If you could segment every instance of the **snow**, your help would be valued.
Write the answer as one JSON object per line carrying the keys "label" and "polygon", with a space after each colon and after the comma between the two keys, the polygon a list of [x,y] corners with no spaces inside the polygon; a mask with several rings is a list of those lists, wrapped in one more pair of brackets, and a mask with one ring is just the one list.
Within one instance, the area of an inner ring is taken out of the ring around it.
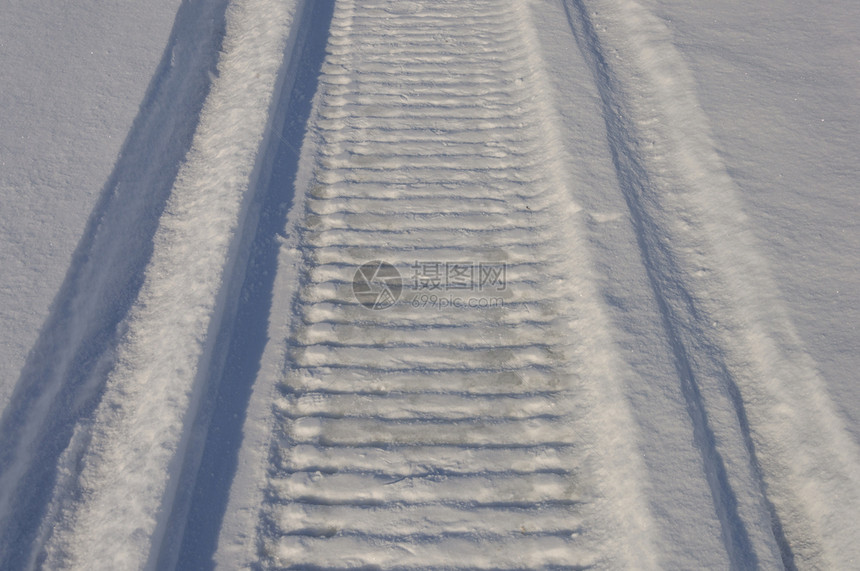
{"label": "snow", "polygon": [[[764,8],[723,1],[693,8],[675,0],[449,1],[203,0],[130,7],[7,3],[0,29],[3,124],[0,143],[4,197],[0,227],[0,568],[455,568],[852,568],[860,558],[854,514],[860,509],[860,395],[856,383],[860,231],[857,199],[858,7],[835,1],[809,17],[809,5],[787,0]],[[352,293],[357,267],[373,259],[393,264],[403,280],[379,310]]]}
{"label": "snow", "polygon": [[[162,502],[170,503],[173,464],[184,455],[183,428],[196,410],[201,380],[206,378],[216,336],[207,333],[218,328],[224,304],[223,275],[229,275],[241,240],[241,228],[251,196],[247,189],[254,183],[255,156],[267,132],[269,106],[291,18],[290,5],[277,14],[238,4],[228,10],[224,53],[190,150],[174,184],[154,237],[154,246],[139,297],[125,321],[113,370],[109,373],[99,408],[95,412],[87,449],[77,461],[82,467],[78,485],[86,501],[64,507],[63,524],[52,530],[47,546],[46,565],[91,566],[86,561],[97,561],[104,569],[142,567],[163,531],[158,518]],[[105,520],[104,513],[113,513],[117,519]],[[54,494],[64,501],[61,489]]]}
{"label": "snow", "polygon": [[856,188],[860,147],[855,127],[860,119],[860,103],[854,95],[860,91],[860,45],[857,40],[858,5],[850,2],[827,3],[810,15],[807,3],[785,1],[774,7],[745,6],[739,11],[733,2],[713,2],[706,11],[685,9],[683,3],[662,1],[648,3],[667,23],[674,42],[693,70],[700,104],[710,117],[717,148],[740,190],[745,212],[773,271],[793,321],[857,440],[860,436],[860,395],[855,373],[859,365],[857,347],[860,270],[856,262],[860,251],[860,234]]}
{"label": "snow", "polygon": [[4,79],[0,94],[0,106],[3,110],[0,139],[0,186],[3,190],[0,250],[0,336],[0,409],[4,408],[71,264],[75,248],[104,187],[158,66],[179,3],[172,0],[134,7],[122,7],[94,1],[79,2],[58,7],[55,2],[4,2],[0,24],[0,73]]}
{"label": "snow", "polygon": [[[792,544],[791,557],[800,565],[844,567],[858,556],[853,551],[852,508],[844,509],[858,500],[860,456],[827,394],[824,385],[774,294],[766,263],[758,254],[754,238],[748,234],[734,184],[712,146],[707,123],[694,98],[695,92],[682,60],[667,40],[666,26],[634,3],[597,9],[592,16],[579,12],[582,23],[579,35],[587,53],[592,52],[620,180],[643,243],[643,260],[660,303],[681,376],[695,409],[691,416],[716,456],[708,459],[720,483],[714,483],[715,502],[732,508],[722,516],[725,534],[732,534],[747,517],[755,522],[747,529],[762,529],[771,518],[780,522],[774,538],[733,536],[730,551],[755,557],[773,550],[773,541]],[[753,495],[743,497],[760,485],[767,489],[772,508]],[[620,61],[614,66],[606,66],[607,44]],[[734,498],[721,497],[727,486],[734,490]],[[752,465],[750,473],[732,467]],[[652,142],[642,150],[641,140]],[[742,559],[735,564],[750,565]]]}

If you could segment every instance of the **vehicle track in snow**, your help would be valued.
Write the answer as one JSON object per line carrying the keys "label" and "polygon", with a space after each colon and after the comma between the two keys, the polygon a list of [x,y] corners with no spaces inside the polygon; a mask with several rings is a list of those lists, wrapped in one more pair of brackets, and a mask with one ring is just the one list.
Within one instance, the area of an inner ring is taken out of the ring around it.
{"label": "vehicle track in snow", "polygon": [[[308,568],[359,565],[406,568],[581,568],[627,556],[618,541],[645,541],[634,534],[614,540],[601,536],[607,528],[628,529],[626,515],[601,508],[603,495],[622,495],[638,524],[647,517],[637,503],[636,484],[616,461],[602,434],[617,435],[626,419],[623,404],[605,402],[613,391],[613,356],[601,343],[602,320],[591,284],[581,275],[588,261],[578,243],[576,213],[555,148],[552,112],[543,95],[545,78],[528,33],[528,13],[505,2],[346,2],[336,4],[316,103],[302,153],[308,158],[298,179],[297,225],[290,229],[303,264],[290,327],[286,371],[277,386],[272,443],[258,538],[262,567]],[[395,266],[403,281],[399,302],[376,311],[361,304],[353,291],[356,269],[376,259]],[[627,483],[626,492],[609,491],[595,474],[614,469],[613,481]]]}

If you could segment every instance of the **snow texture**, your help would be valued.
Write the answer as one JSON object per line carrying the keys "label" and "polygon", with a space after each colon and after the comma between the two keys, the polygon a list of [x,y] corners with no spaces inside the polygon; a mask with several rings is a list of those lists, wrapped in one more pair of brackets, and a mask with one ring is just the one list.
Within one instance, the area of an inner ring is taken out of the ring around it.
{"label": "snow texture", "polygon": [[[860,557],[854,513],[860,511],[857,393],[852,378],[856,329],[840,316],[856,315],[856,146],[856,24],[846,3],[811,23],[794,2],[781,3],[772,23],[727,1],[694,10],[674,0],[436,0],[203,0],[180,5],[168,38],[169,2],[144,15],[144,31],[123,38],[111,30],[140,8],[11,6],[3,26],[3,67],[17,82],[0,96],[11,120],[3,136],[2,298],[3,348],[0,370],[0,568],[151,569],[477,568],[482,569],[854,568]],[[29,34],[56,30],[57,44],[28,56]],[[841,297],[830,306],[813,274],[825,267]],[[91,16],[87,34],[75,38],[61,24]],[[801,186],[814,180],[828,190],[823,204]],[[823,148],[792,162],[806,137]],[[100,91],[84,83],[109,74],[121,75]],[[834,246],[831,252],[799,243],[816,235]],[[70,50],[68,71],[53,62],[60,47]],[[791,63],[767,39],[795,54],[810,54]],[[795,75],[812,74],[819,82],[804,88]],[[47,81],[59,92],[35,94]]]}

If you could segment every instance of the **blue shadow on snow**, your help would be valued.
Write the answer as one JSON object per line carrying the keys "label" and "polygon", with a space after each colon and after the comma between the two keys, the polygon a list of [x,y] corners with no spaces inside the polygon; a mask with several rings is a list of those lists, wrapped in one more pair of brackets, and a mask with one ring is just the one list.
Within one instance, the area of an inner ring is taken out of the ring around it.
{"label": "blue shadow on snow", "polygon": [[329,27],[334,9],[334,0],[316,0],[305,5],[310,10],[297,25],[302,36],[297,39],[292,57],[298,59],[293,83],[285,84],[279,105],[287,108],[281,138],[270,141],[277,148],[269,180],[262,180],[260,189],[261,213],[247,265],[247,270],[231,332],[227,357],[214,399],[202,457],[193,485],[188,513],[178,554],[177,569],[211,569],[233,479],[237,471],[239,450],[242,444],[242,430],[253,387],[268,338],[267,329],[272,300],[279,248],[278,236],[283,234],[286,215],[292,203],[301,147],[318,83],[318,77],[325,55]]}

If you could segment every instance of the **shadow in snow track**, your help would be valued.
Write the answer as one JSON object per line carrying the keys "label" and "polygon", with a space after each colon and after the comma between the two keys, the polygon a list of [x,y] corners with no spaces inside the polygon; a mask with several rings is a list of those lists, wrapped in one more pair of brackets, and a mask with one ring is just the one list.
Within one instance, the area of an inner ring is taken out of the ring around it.
{"label": "shadow in snow track", "polygon": [[287,65],[275,113],[270,147],[262,159],[271,165],[269,176],[262,170],[258,195],[260,215],[247,263],[235,317],[221,332],[227,353],[224,365],[218,369],[207,401],[203,406],[197,428],[205,431],[205,442],[199,465],[191,458],[184,468],[180,489],[185,485],[191,487],[190,505],[182,506],[182,499],[174,508],[158,567],[185,569],[205,569],[214,567],[213,559],[232,481],[237,469],[246,411],[268,337],[267,333],[279,248],[279,238],[283,233],[287,213],[293,202],[294,184],[302,144],[325,53],[335,0],[307,0],[295,28],[299,36],[288,44]]}
{"label": "shadow in snow track", "polygon": [[[626,139],[626,134],[632,131],[626,123],[621,91],[589,13],[589,9],[583,0],[563,0],[567,18],[578,45],[592,71],[600,96],[610,149],[619,184],[631,215],[643,263],[662,321],[662,328],[672,349],[675,366],[693,428],[694,438],[701,455],[715,511],[722,528],[722,538],[733,569],[750,569],[760,567],[760,561],[740,510],[737,495],[731,484],[726,462],[718,449],[716,436],[707,412],[697,371],[707,367],[708,373],[722,382],[725,390],[730,396],[743,434],[743,443],[749,453],[759,488],[770,511],[772,531],[786,569],[795,569],[793,556],[782,531],[781,523],[765,494],[755,457],[755,453],[742,401],[731,374],[720,359],[718,348],[711,346],[703,334],[702,341],[692,340],[682,332],[679,323],[695,323],[700,319],[693,297],[674,276],[682,275],[676,260],[661,238],[660,222],[654,219],[648,205],[651,183],[647,169],[635,147]],[[701,362],[695,367],[696,358]]]}
{"label": "shadow in snow track", "polygon": [[152,249],[152,240],[181,162],[190,147],[200,111],[208,92],[224,32],[227,0],[183,1],[177,12],[170,38],[112,173],[101,192],[46,321],[17,382],[14,393],[0,421],[0,569],[22,569],[26,565],[57,478],[57,464],[71,440],[76,426],[87,418],[98,403],[111,362],[118,328],[137,296]]}

